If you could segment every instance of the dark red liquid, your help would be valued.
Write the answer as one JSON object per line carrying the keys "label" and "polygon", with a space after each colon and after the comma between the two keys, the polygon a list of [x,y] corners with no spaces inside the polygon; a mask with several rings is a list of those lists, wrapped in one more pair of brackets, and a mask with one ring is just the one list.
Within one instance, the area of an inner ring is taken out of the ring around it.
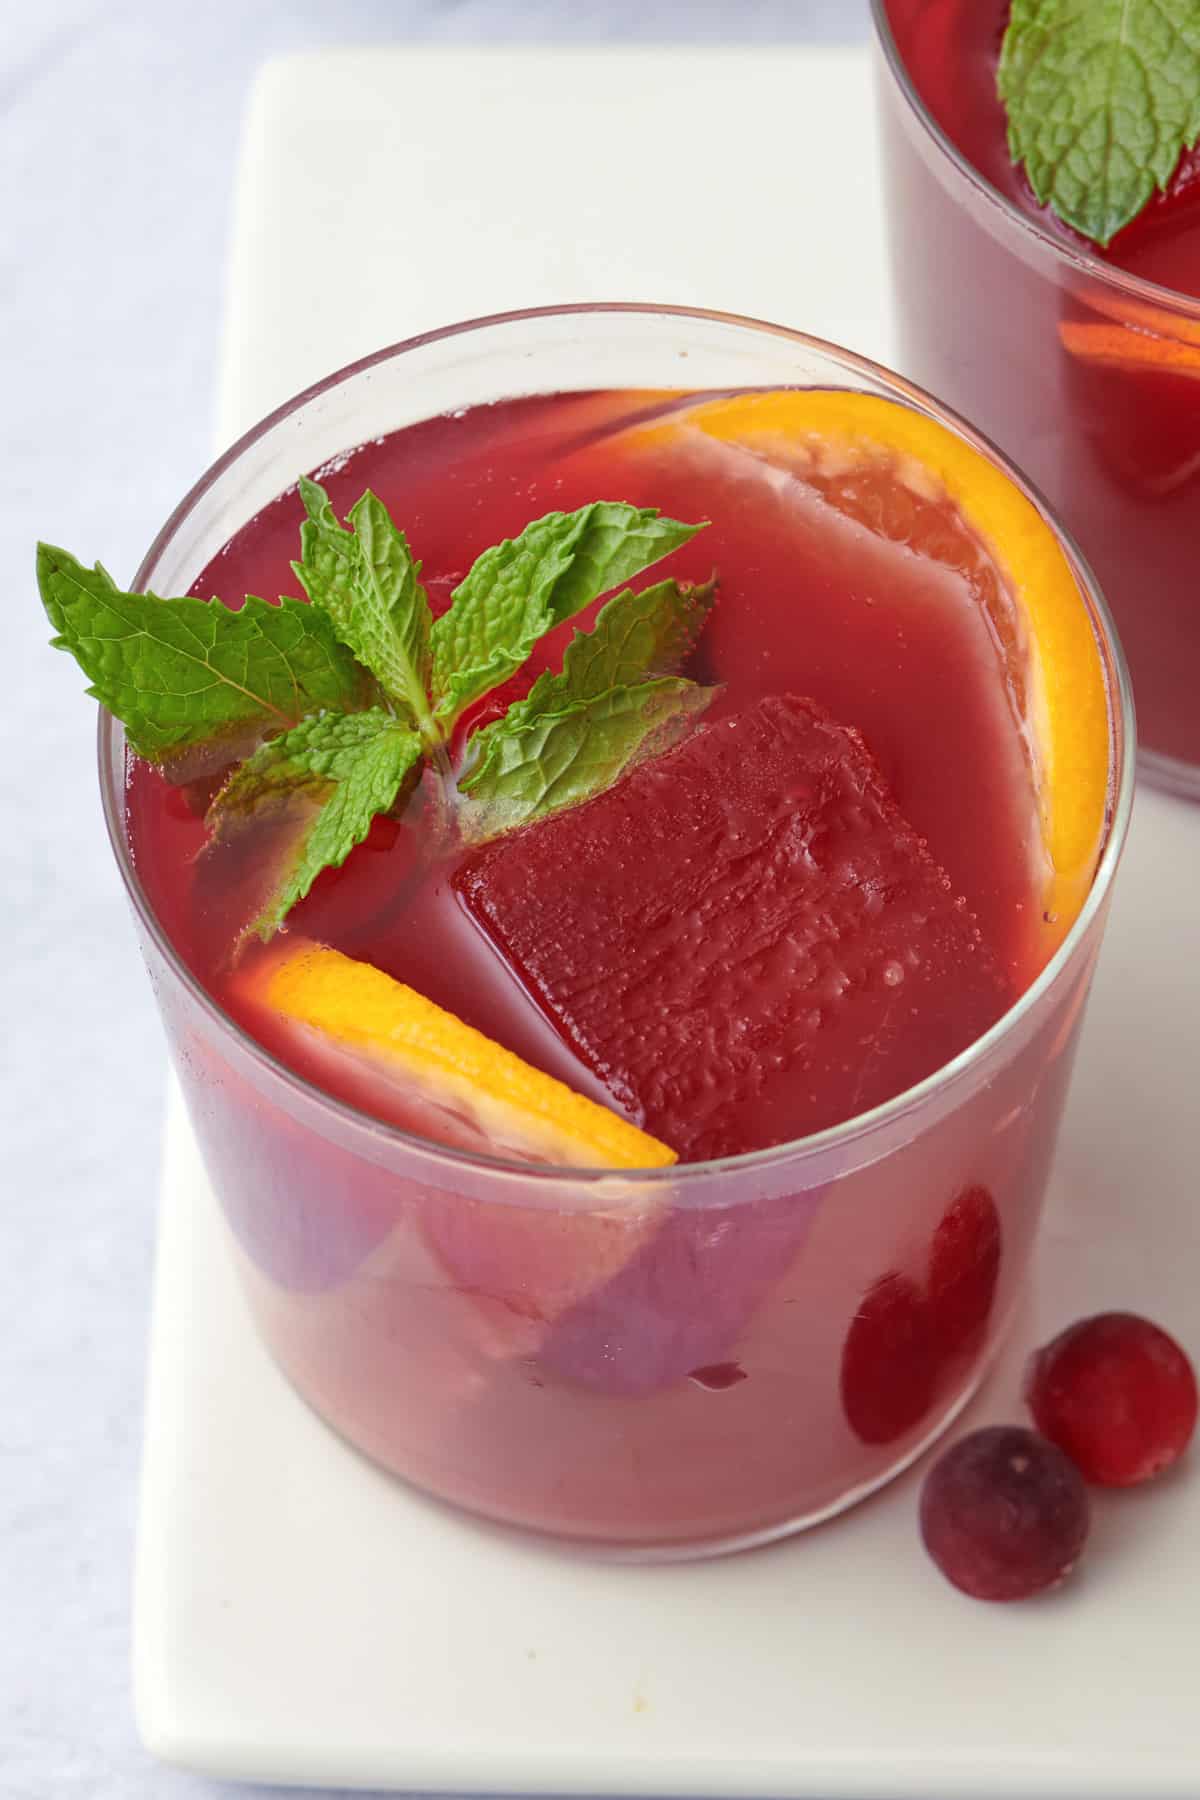
{"label": "dark red liquid", "polygon": [[[1089,950],[1046,992],[978,1081],[966,1078],[900,1118],[859,1157],[839,1143],[813,1158],[740,1159],[651,1183],[502,1176],[355,1126],[262,1069],[184,989],[148,947],[184,1093],[263,1336],[301,1393],[358,1447],[421,1487],[489,1515],[576,1538],[650,1546],[725,1544],[819,1516],[879,1482],[954,1412],[1015,1300],[1035,1229],[1091,963]],[[804,822],[810,776],[849,783],[839,826],[850,834],[859,799],[878,892],[895,880],[908,898],[859,1042],[830,1034],[816,1092],[798,1083],[793,1111],[751,1081],[723,1096],[718,1126],[746,1143],[783,1138],[875,1102],[960,1048],[1029,983],[1056,938],[1041,916],[1036,806],[996,647],[968,579],[918,553],[922,532],[955,539],[950,512],[912,504],[910,542],[892,540],[753,462],[639,451],[606,429],[662,398],[603,394],[508,403],[425,424],[351,453],[324,477],[342,514],[369,481],[409,533],[437,607],[478,552],[547,510],[618,497],[713,525],[666,568],[699,579],[719,567],[722,594],[692,661],[695,678],[724,688],[700,729],[752,731],[778,710],[834,748],[757,785],[736,768],[721,781],[737,829]],[[532,1001],[534,952],[512,907],[513,879],[490,890],[531,991],[486,940],[451,885],[467,866],[424,855],[421,797],[402,818],[377,820],[369,839],[297,909],[292,928],[381,966],[590,1096],[645,1112],[654,1096],[618,1093],[594,1048],[614,1020],[612,997],[587,1009],[589,1061]],[[202,801],[135,763],[129,775],[129,828],[138,871],[175,947],[216,999],[304,1074],[320,1075],[301,1049],[244,1008],[228,956],[269,843],[248,836],[240,852],[203,857]],[[195,584],[204,593],[291,592],[300,504],[290,492],[249,523]],[[719,981],[740,952],[738,919],[777,925],[756,874],[739,915],[737,865],[725,842],[716,890]],[[795,1025],[798,1009],[771,982],[802,962],[775,930],[762,971],[741,957],[755,1030]],[[581,895],[537,976],[575,981],[602,928]],[[905,989],[892,969],[911,953],[938,993],[905,1038],[887,1023]],[[348,1074],[328,1083],[344,1099],[412,1126],[402,1101]],[[693,978],[673,916],[657,1004]],[[606,842],[637,837],[639,790],[630,779],[623,817]],[[961,979],[966,944],[978,944],[983,982]],[[617,907],[646,888],[607,871]],[[706,781],[714,765],[694,736],[682,744]],[[863,850],[835,834],[825,842],[851,863]],[[926,1056],[924,1068],[893,1055],[900,1039]],[[536,879],[549,865],[540,850],[519,865]],[[557,833],[561,879],[578,879]]]}
{"label": "dark red liquid", "polygon": [[[1132,669],[1142,745],[1183,764],[1200,765],[1200,613],[1194,576],[1200,471],[1200,343],[1193,314],[1173,312],[1171,296],[1131,298],[1033,238],[952,170],[946,154],[917,123],[895,84],[885,77],[883,117],[889,228],[905,370],[995,438],[1050,496],[1092,564],[1114,612]],[[1040,206],[1007,152],[1005,115],[995,89],[996,66],[1009,9],[1007,0],[887,0],[887,14],[899,53],[929,114],[996,193],[1056,243],[1182,296],[1200,296],[1200,154],[1186,152],[1170,186],[1101,251]]]}
{"label": "dark red liquid", "polygon": [[[692,673],[721,689],[701,729],[737,720],[766,695],[803,695],[860,734],[902,816],[878,822],[879,845],[863,840],[856,884],[895,885],[893,842],[911,843],[927,898],[857,956],[859,1005],[818,1035],[803,1078],[781,1067],[780,1092],[768,1105],[757,1084],[738,1076],[716,1127],[693,1130],[686,1111],[656,1106],[647,1081],[606,1079],[604,1029],[619,1036],[625,1022],[609,1008],[587,1055],[563,1023],[555,990],[573,963],[579,980],[626,994],[642,943],[620,948],[619,920],[635,908],[635,886],[649,859],[663,863],[677,802],[672,790],[640,855],[636,805],[618,833],[633,849],[624,875],[609,880],[598,919],[579,855],[560,856],[548,880],[571,908],[571,882],[583,882],[574,945],[561,946],[546,1005],[535,1006],[512,930],[490,947],[453,889],[462,858],[431,859],[423,842],[423,797],[399,820],[381,819],[342,869],[325,873],[288,928],[377,965],[538,1065],[659,1133],[687,1156],[729,1154],[787,1140],[837,1122],[910,1086],[979,1036],[1026,984],[1049,943],[1038,909],[1031,782],[988,628],[961,575],[847,520],[795,481],[782,494],[757,465],[723,455],[704,463],[671,445],[633,452],[618,435],[594,435],[590,416],[605,404],[635,415],[637,396],[513,403],[428,423],[352,453],[326,479],[340,513],[369,485],[383,496],[423,559],[423,578],[438,608],[477,553],[546,511],[604,496],[713,524],[664,568],[686,578],[720,571],[720,596],[693,658]],[[204,825],[150,768],[134,768],[130,812],[136,855],[172,937],[201,979],[231,1012],[288,1060],[358,1105],[410,1124],[404,1110],[341,1071],[318,1070],[244,1003],[229,953],[271,843],[267,837],[197,857]],[[296,586],[287,561],[296,552],[300,505],[293,492],[268,507],[226,547],[195,585],[201,594],[277,593]],[[812,981],[820,960],[800,964],[785,935],[769,968],[761,956],[729,1003],[765,1059],[782,1050],[768,1026],[777,981]],[[740,908],[706,933],[729,963],[764,886],[750,867]],[[941,947],[902,993],[892,990],[913,937]],[[686,973],[703,1007],[706,987],[680,964],[678,979],[667,969],[660,1005],[678,1007]],[[783,794],[794,775],[786,756],[767,784]],[[796,1055],[798,999],[790,1024],[778,1024]],[[697,769],[693,790],[731,782]],[[537,660],[559,657],[567,633]],[[680,823],[700,815],[681,800]],[[935,893],[947,922],[934,925]],[[672,955],[696,957],[682,940]]]}

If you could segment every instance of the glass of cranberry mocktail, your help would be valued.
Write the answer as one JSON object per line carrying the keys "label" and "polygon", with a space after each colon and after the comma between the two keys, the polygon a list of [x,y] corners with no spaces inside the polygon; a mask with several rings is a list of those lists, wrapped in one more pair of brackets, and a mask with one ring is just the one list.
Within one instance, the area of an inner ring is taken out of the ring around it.
{"label": "glass of cranberry mocktail", "polygon": [[1102,249],[1038,201],[1023,170],[1011,158],[996,77],[1010,0],[872,0],[879,45],[883,168],[902,367],[972,420],[1014,458],[1050,499],[1093,567],[1113,610],[1128,659],[1137,703],[1142,766],[1154,782],[1192,796],[1200,794],[1200,614],[1194,573],[1200,533],[1200,151],[1185,150],[1169,183]]}
{"label": "glass of cranberry mocktail", "polygon": [[[640,652],[647,699],[687,705],[607,783],[555,800],[609,741],[592,735],[551,756],[562,718],[537,726],[534,808],[506,832],[478,824],[483,729],[533,705],[579,629],[603,635],[601,599],[540,640],[528,662],[476,700],[349,856],[326,867],[266,943],[239,935],[275,823],[268,807],[228,840],[205,841],[219,770],[164,769],[131,753],[118,723],[102,715],[100,768],[109,824],[192,1121],[259,1331],[297,1390],[340,1434],[415,1486],[490,1518],[632,1555],[698,1554],[772,1538],[838,1511],[906,1465],[967,1402],[1014,1310],[1025,1275],[1130,800],[1131,717],[1120,654],[1088,572],[1022,481],[971,430],[877,367],[792,332],[716,315],[633,307],[581,307],[488,319],[402,344],[330,378],[249,432],[191,492],[151,548],[135,587],[169,595],[295,595],[300,475],[315,471],[339,520],[369,486],[410,539],[433,616],[448,615],[476,557],[543,517],[605,501],[706,524],[655,571],[697,615],[671,653]],[[430,1004],[434,1036],[462,1021],[484,1082],[451,1054],[411,1081],[388,1049],[396,1008]],[[488,1088],[498,1063],[571,1095],[539,1140],[512,1089]],[[570,1108],[630,1136],[619,1157],[580,1148]]]}

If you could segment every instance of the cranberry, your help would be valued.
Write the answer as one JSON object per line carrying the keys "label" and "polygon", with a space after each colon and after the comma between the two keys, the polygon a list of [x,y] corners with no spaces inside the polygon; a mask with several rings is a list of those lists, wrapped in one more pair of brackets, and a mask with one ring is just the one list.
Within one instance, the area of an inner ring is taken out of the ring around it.
{"label": "cranberry", "polygon": [[951,1204],[936,1229],[931,1246],[927,1284],[933,1331],[939,1351],[945,1358],[978,1349],[993,1305],[1001,1260],[1002,1235],[999,1216],[990,1192],[977,1184],[964,1190]]}
{"label": "cranberry", "polygon": [[1185,1450],[1197,1421],[1197,1382],[1187,1355],[1169,1335],[1150,1322],[1133,1314],[1114,1312],[1090,1317],[1068,1328],[1034,1355],[1027,1370],[1025,1396],[1039,1429],[1070,1456],[1088,1480],[1108,1486],[1129,1486],[1144,1481],[1169,1468]]}
{"label": "cranberry", "polygon": [[1055,1445],[1024,1427],[996,1426],[976,1430],[944,1452],[926,1476],[920,1499],[920,1527],[925,1548],[949,1582],[972,1597],[994,1602],[1028,1598],[1058,1584],[1071,1572],[1084,1546],[1089,1526],[1089,1504],[1085,1485],[1077,1469]]}
{"label": "cranberry", "polygon": [[841,1392],[843,1407],[852,1430],[867,1444],[889,1443],[915,1426],[928,1409],[934,1394],[938,1363],[927,1303],[917,1286],[905,1276],[892,1272],[877,1280],[865,1295],[850,1326],[842,1353]]}

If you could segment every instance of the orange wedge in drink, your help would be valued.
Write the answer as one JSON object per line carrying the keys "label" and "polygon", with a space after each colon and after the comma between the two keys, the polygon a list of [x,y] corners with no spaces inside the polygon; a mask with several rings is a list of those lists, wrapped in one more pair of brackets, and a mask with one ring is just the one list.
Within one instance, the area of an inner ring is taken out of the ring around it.
{"label": "orange wedge in drink", "polygon": [[[1043,906],[1060,937],[1065,933],[1088,892],[1102,842],[1109,798],[1110,732],[1108,692],[1099,646],[1075,577],[1054,533],[1035,507],[991,460],[942,424],[911,406],[857,391],[798,389],[753,392],[695,404],[622,434],[629,446],[726,456],[763,464],[764,479],[794,478],[855,522],[959,573],[986,616],[1014,720],[1027,751],[1044,855]],[[913,497],[935,504],[913,508]]]}
{"label": "orange wedge in drink", "polygon": [[1093,364],[1200,379],[1200,320],[1130,297],[1113,295],[1096,289],[1082,296],[1089,310],[1100,317],[1067,318],[1059,323],[1060,340],[1073,357]]}
{"label": "orange wedge in drink", "polygon": [[306,1039],[310,1054],[358,1064],[375,1100],[392,1084],[405,1101],[416,1099],[475,1129],[491,1154],[514,1153],[519,1159],[577,1168],[654,1168],[674,1163],[676,1153],[607,1108],[575,1092],[376,967],[310,941],[289,939],[282,951],[261,956],[250,979],[254,1000]]}
{"label": "orange wedge in drink", "polygon": [[[431,1141],[430,1160],[396,1175],[399,1212],[414,1220],[453,1290],[466,1299],[483,1325],[479,1342],[491,1356],[531,1354],[550,1324],[616,1275],[659,1226],[667,1201],[664,1183],[629,1185],[616,1171],[661,1169],[676,1162],[675,1152],[602,1105],[574,1092],[379,969],[308,940],[289,939],[256,958],[240,975],[242,998],[268,1024],[263,1036],[287,1050],[288,1060],[340,1097]],[[544,1194],[520,1174],[492,1178],[487,1198],[474,1198],[469,1180],[452,1179],[441,1192],[436,1161],[438,1144],[564,1169],[606,1169],[604,1179]]]}
{"label": "orange wedge in drink", "polygon": [[1157,335],[1138,327],[1131,328],[1122,324],[1065,320],[1059,323],[1060,340],[1071,355],[1084,362],[1115,368],[1172,375],[1190,379],[1200,379],[1200,344]]}
{"label": "orange wedge in drink", "polygon": [[1066,355],[1065,371],[1072,416],[1098,462],[1125,492],[1140,500],[1169,496],[1193,480],[1200,463],[1200,415],[1194,383],[1200,380],[1200,319],[1121,294],[1089,289],[1071,296],[1072,316],[1062,318],[1057,329]]}

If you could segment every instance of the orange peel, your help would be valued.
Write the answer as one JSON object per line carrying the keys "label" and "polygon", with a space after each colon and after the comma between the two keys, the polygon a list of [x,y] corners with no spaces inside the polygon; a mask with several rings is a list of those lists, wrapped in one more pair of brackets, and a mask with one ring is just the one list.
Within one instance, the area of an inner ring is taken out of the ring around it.
{"label": "orange peel", "polygon": [[753,392],[695,404],[630,432],[630,441],[650,447],[708,439],[782,469],[813,485],[829,503],[847,510],[860,505],[865,475],[874,503],[855,515],[872,528],[886,532],[886,497],[900,486],[926,500],[947,502],[955,530],[923,551],[972,574],[990,618],[1014,711],[1029,751],[1045,856],[1044,909],[1062,937],[1090,888],[1105,828],[1110,785],[1110,726],[1108,689],[1097,637],[1069,562],[1052,528],[1033,504],[990,459],[946,426],[912,406],[853,390],[796,388]]}

